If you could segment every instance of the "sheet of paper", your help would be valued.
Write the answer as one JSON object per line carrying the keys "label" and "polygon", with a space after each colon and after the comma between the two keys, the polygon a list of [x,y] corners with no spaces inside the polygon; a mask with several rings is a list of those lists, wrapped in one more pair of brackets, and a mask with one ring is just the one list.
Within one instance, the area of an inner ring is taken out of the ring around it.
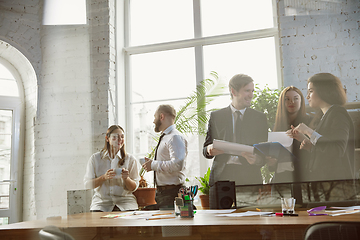
{"label": "sheet of paper", "polygon": [[206,214],[210,213],[217,214],[222,214],[231,213],[237,210],[235,209],[226,209],[222,210],[198,210],[197,209],[196,214]]}
{"label": "sheet of paper", "polygon": [[268,135],[268,142],[277,142],[281,143],[284,147],[288,148],[289,147],[293,144],[293,139],[288,136],[287,136],[286,132],[269,132]]}
{"label": "sheet of paper", "polygon": [[[159,215],[160,217],[160,210],[157,210],[153,211],[138,211],[122,213],[112,213],[101,217],[101,218],[116,219],[120,218],[123,219],[146,219],[155,216]],[[165,215],[166,214],[161,214],[161,216]],[[169,214],[168,212],[167,214]]]}
{"label": "sheet of paper", "polygon": [[360,206],[350,206],[348,207],[329,207],[333,209],[350,210],[360,210]]}
{"label": "sheet of paper", "polygon": [[351,214],[360,213],[360,210],[348,210],[350,211],[346,211],[334,213],[328,213],[329,216],[337,216]]}
{"label": "sheet of paper", "polygon": [[221,150],[225,153],[235,155],[241,155],[242,152],[247,152],[252,153],[254,152],[254,148],[255,147],[246,145],[220,140],[214,139],[213,142],[213,147],[217,149]]}
{"label": "sheet of paper", "polygon": [[225,214],[220,214],[215,216],[219,216],[234,217],[239,217],[252,216],[256,216],[269,215],[273,213],[271,212],[266,212],[252,211],[248,211],[246,212],[235,213]]}

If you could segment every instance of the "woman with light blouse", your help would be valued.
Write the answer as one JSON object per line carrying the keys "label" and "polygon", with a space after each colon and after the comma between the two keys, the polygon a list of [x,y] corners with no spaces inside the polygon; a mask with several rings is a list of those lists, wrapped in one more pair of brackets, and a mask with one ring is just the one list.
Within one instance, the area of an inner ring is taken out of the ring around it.
{"label": "woman with light blouse", "polygon": [[134,157],[125,151],[125,145],[124,132],[123,128],[117,125],[112,125],[107,131],[105,138],[105,146],[101,151],[92,155],[88,162],[84,179],[85,187],[89,189],[94,189],[94,193],[91,204],[90,211],[95,212],[104,212],[119,211],[138,210],[138,205],[136,199],[133,193],[138,187],[140,178],[139,174],[140,164]]}

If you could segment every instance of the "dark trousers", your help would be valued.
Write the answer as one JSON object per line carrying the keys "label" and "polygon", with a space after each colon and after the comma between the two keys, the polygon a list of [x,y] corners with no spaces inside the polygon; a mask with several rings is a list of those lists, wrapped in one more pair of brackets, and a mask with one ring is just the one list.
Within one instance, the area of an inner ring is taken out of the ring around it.
{"label": "dark trousers", "polygon": [[[115,205],[112,211],[113,212],[122,211]],[[98,210],[90,210],[90,212],[102,212],[104,211]]]}
{"label": "dark trousers", "polygon": [[162,189],[162,187],[158,187],[156,191],[156,195],[155,198],[156,204],[147,206],[142,209],[144,210],[169,210],[169,209],[173,210],[174,208],[174,202],[176,197],[178,196],[179,190],[182,186],[180,185],[174,185],[174,187],[171,187],[166,189]]}

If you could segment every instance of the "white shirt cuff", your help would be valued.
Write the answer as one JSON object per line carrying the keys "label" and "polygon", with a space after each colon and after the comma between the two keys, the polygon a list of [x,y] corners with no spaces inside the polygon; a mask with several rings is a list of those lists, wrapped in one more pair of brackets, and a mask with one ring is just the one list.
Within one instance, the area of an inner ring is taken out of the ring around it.
{"label": "white shirt cuff", "polygon": [[313,132],[310,138],[311,139],[309,139],[312,144],[315,145],[320,137],[322,137],[322,135],[314,131]]}

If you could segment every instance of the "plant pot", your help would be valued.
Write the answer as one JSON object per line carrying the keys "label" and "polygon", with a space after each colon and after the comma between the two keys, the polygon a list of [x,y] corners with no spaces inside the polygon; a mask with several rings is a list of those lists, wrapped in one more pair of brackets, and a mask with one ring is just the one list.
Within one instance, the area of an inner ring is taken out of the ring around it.
{"label": "plant pot", "polygon": [[201,201],[201,205],[203,209],[209,209],[209,195],[199,195]]}
{"label": "plant pot", "polygon": [[135,195],[139,208],[142,208],[146,206],[156,204],[155,197],[156,192],[156,188],[138,188],[133,194]]}

